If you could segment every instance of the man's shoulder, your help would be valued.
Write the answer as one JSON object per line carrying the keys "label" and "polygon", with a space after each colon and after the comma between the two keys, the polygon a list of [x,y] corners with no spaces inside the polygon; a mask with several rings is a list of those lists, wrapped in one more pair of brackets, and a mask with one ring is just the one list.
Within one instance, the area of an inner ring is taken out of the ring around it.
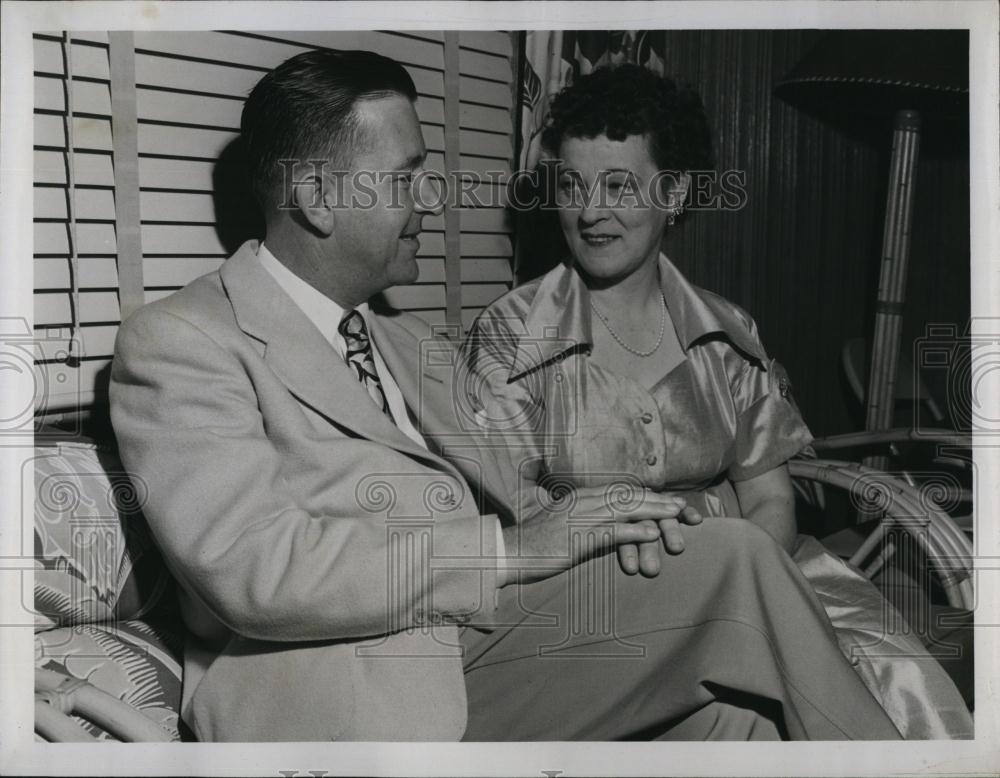
{"label": "man's shoulder", "polygon": [[229,340],[229,336],[240,332],[220,274],[218,269],[190,282],[182,288],[164,297],[140,307],[122,322],[116,341],[115,354],[120,355],[131,347],[155,348],[158,344],[169,347],[180,346],[179,340],[200,339],[205,336],[219,343]]}
{"label": "man's shoulder", "polygon": [[221,268],[195,279],[180,289],[159,299],[142,306],[123,322],[123,326],[128,326],[133,320],[152,319],[160,319],[170,317],[182,319],[200,328],[217,324],[236,323],[221,277]]}
{"label": "man's shoulder", "polygon": [[371,312],[377,319],[381,331],[402,345],[416,345],[429,339],[449,341],[455,341],[460,338],[461,333],[456,328],[445,325],[433,326],[423,319],[409,312],[390,307],[381,299],[376,299],[371,302]]}

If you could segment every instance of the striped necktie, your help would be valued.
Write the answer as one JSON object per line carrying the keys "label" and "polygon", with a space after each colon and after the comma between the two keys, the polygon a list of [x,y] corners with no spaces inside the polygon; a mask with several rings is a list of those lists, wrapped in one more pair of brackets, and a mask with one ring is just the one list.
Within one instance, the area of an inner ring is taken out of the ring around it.
{"label": "striped necktie", "polygon": [[391,418],[388,402],[376,369],[373,352],[364,317],[357,310],[351,310],[344,315],[338,327],[338,331],[344,338],[347,346],[346,361],[354,370],[358,379],[366,389],[376,405]]}

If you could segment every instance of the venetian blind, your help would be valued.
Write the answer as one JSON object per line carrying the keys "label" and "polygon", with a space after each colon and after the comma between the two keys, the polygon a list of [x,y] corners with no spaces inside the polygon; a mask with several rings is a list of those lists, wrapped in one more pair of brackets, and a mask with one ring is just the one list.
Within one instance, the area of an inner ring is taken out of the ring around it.
{"label": "venetian blind", "polygon": [[[429,153],[428,168],[444,171],[446,136],[446,78],[459,96],[457,155],[461,169],[499,180],[510,172],[513,155],[511,36],[501,32],[461,32],[458,36],[457,73],[446,68],[444,33],[353,31],[348,32],[138,32],[134,34],[142,275],[145,302],[160,298],[219,266],[229,254],[219,235],[213,190],[217,159],[237,134],[243,99],[259,78],[282,61],[309,48],[367,49],[393,57],[406,66],[419,92],[417,108]],[[61,33],[35,35],[34,248],[36,334],[48,340],[53,354],[76,322],[83,356],[75,366],[44,359],[36,366],[48,384],[48,410],[102,401],[120,314],[108,35],[101,33],[74,33],[69,47]],[[459,211],[460,314],[464,328],[486,304],[510,287],[511,238],[501,183],[483,183],[470,190],[475,200]],[[446,323],[445,218],[425,217],[419,257],[419,282],[388,291],[389,302],[434,324]],[[78,268],[79,309],[74,311],[72,271]],[[73,117],[68,127],[67,92],[70,87]],[[69,228],[71,201],[76,230]],[[76,262],[70,260],[75,232]],[[72,80],[66,79],[69,50]]]}

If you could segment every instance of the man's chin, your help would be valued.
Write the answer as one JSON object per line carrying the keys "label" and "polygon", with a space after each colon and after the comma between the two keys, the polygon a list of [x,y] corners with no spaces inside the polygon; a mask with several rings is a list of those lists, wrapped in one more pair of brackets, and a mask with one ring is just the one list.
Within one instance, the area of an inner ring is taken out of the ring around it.
{"label": "man's chin", "polygon": [[416,282],[419,277],[419,267],[414,257],[399,263],[392,274],[390,280],[393,286],[408,285]]}

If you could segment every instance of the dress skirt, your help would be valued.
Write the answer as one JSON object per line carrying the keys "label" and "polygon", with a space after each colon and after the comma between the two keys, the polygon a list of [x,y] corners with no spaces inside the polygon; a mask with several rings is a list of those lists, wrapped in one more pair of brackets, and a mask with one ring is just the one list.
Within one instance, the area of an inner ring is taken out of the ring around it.
{"label": "dress skirt", "polygon": [[798,739],[898,739],[901,735],[839,649],[819,599],[792,559],[765,533],[744,520],[716,519],[683,529],[687,548],[678,556],[663,555],[661,573],[653,578],[624,575],[614,554],[600,556],[546,581],[499,590],[500,606],[495,624],[465,628],[462,637],[469,717],[465,740]]}

